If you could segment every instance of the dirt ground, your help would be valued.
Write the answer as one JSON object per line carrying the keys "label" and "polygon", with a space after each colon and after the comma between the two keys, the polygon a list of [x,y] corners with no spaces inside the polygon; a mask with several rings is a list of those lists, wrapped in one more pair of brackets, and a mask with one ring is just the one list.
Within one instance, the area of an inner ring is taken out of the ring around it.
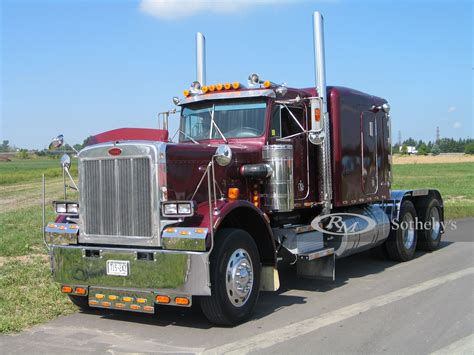
{"label": "dirt ground", "polygon": [[428,156],[408,155],[403,156],[398,154],[393,156],[393,164],[425,164],[448,163],[457,163],[474,162],[474,155],[456,154],[441,154],[437,156],[433,156],[429,155]]}

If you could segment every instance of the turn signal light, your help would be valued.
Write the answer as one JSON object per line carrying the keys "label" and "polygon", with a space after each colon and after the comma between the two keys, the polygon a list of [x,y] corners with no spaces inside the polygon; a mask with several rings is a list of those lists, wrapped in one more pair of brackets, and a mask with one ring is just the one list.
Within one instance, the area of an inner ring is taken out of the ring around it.
{"label": "turn signal light", "polygon": [[231,84],[228,82],[227,81],[224,85],[224,89],[227,90],[229,90],[231,88]]}
{"label": "turn signal light", "polygon": [[81,287],[77,287],[75,290],[75,293],[78,295],[86,295],[87,291],[85,288]]}
{"label": "turn signal light", "polygon": [[235,200],[239,198],[239,188],[237,188],[233,187],[235,188],[229,188],[228,191],[228,198],[232,200]]}
{"label": "turn signal light", "polygon": [[157,303],[167,304],[170,303],[170,297],[162,295],[157,295],[155,299]]}
{"label": "turn signal light", "polygon": [[185,297],[176,297],[175,299],[175,303],[178,305],[189,305],[190,303],[189,299]]}
{"label": "turn signal light", "polygon": [[72,293],[72,289],[73,291],[72,287],[68,286],[62,286],[61,288],[61,292],[64,293]]}
{"label": "turn signal light", "polygon": [[318,108],[316,108],[314,114],[314,118],[316,122],[320,122],[321,116],[321,110]]}

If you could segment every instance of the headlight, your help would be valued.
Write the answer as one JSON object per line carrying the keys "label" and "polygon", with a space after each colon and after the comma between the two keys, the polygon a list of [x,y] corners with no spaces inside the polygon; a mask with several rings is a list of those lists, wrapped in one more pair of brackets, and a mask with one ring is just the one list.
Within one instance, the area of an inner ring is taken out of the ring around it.
{"label": "headlight", "polygon": [[177,204],[173,204],[175,203],[171,204],[164,204],[164,214],[167,215],[176,215],[177,213]]}
{"label": "headlight", "polygon": [[190,203],[182,203],[178,204],[178,214],[191,214],[192,208]]}
{"label": "headlight", "polygon": [[79,205],[77,202],[73,201],[53,201],[54,209],[57,214],[64,214],[77,215],[79,212]]}
{"label": "headlight", "polygon": [[66,213],[67,211],[66,204],[64,203],[55,203],[55,209],[56,213]]}
{"label": "headlight", "polygon": [[194,213],[194,201],[176,201],[174,202],[164,202],[162,206],[162,212],[164,216],[171,217],[183,217],[192,216]]}
{"label": "headlight", "polygon": [[78,209],[79,207],[77,203],[68,203],[66,206],[67,213],[69,213],[78,214],[79,210]]}

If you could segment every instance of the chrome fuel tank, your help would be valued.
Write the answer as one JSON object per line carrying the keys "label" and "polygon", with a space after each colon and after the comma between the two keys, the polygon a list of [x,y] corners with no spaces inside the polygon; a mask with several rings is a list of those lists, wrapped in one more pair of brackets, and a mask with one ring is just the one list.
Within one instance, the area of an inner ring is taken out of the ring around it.
{"label": "chrome fuel tank", "polygon": [[264,205],[268,210],[283,212],[294,210],[293,170],[293,145],[267,145],[263,147],[263,162],[269,165],[272,169],[272,173],[265,187],[264,200]]}
{"label": "chrome fuel tank", "polygon": [[[330,219],[324,218],[320,220],[326,225],[325,230],[330,232],[325,232],[325,247],[334,248],[337,259],[343,257],[370,249],[383,243],[389,235],[390,231],[390,221],[387,215],[379,206],[373,205],[368,205],[361,207],[351,207],[337,212],[333,211],[329,216],[335,216],[336,218],[331,228],[329,228]],[[345,229],[341,234],[338,225],[343,225]]]}

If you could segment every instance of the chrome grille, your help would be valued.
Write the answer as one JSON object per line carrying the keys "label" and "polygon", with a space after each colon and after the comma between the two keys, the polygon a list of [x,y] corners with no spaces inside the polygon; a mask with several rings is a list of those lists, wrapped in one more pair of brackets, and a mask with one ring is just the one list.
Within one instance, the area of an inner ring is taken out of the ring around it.
{"label": "chrome grille", "polygon": [[149,158],[120,158],[112,159],[84,160],[82,165],[81,182],[82,187],[81,196],[81,212],[84,216],[84,227],[86,235],[107,236],[142,237],[152,237],[152,214],[150,162]]}

